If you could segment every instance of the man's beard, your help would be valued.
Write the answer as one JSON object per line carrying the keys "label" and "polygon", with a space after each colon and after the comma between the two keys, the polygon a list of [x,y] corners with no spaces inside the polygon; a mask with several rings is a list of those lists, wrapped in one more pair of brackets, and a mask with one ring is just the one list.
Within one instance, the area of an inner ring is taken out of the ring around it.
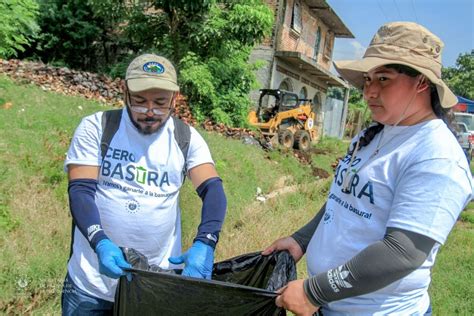
{"label": "man's beard", "polygon": [[[167,121],[171,116],[171,112],[166,118],[161,118],[147,117],[144,119],[139,119],[136,121],[134,120],[129,106],[126,106],[127,111],[129,115],[130,119],[139,132],[140,133],[144,135],[149,135],[157,132],[164,126]],[[159,123],[156,127],[148,126],[143,127],[136,122],[142,122],[160,122]]]}
{"label": "man's beard", "polygon": [[156,127],[148,125],[144,126],[144,127],[138,124],[136,126],[139,132],[145,135],[149,135],[154,133],[160,130],[167,118],[164,120],[161,118],[147,117],[144,119],[138,119],[137,121],[141,123],[147,123],[149,122],[154,123],[158,122],[159,123]]}

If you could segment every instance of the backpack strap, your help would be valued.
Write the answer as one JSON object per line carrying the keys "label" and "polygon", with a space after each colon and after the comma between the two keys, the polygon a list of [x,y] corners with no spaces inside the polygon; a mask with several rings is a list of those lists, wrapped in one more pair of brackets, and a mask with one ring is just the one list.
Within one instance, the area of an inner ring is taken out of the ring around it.
{"label": "backpack strap", "polygon": [[119,127],[122,114],[122,109],[116,109],[110,110],[104,112],[102,116],[102,132],[103,130],[101,141],[101,151],[102,161],[104,160],[105,156],[110,145],[112,139]]}
{"label": "backpack strap", "polygon": [[188,125],[178,118],[173,116],[172,118],[174,123],[175,128],[174,133],[175,140],[177,141],[178,145],[181,150],[184,157],[185,163],[183,169],[183,184],[186,177],[187,170],[186,165],[187,160],[187,156],[189,148],[191,135],[191,131],[189,125]]}

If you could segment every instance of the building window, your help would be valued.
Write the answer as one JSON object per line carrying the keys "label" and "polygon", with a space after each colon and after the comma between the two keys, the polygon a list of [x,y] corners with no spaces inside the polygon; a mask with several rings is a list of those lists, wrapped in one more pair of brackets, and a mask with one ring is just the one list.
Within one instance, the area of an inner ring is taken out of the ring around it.
{"label": "building window", "polygon": [[333,37],[331,32],[328,32],[326,36],[325,44],[324,55],[325,58],[330,60],[332,56],[333,45],[334,37]]}
{"label": "building window", "polygon": [[284,80],[280,83],[279,89],[282,90],[288,91],[292,92],[293,90],[292,91],[292,86],[290,81],[288,78]]}
{"label": "building window", "polygon": [[299,33],[301,33],[302,27],[302,22],[301,5],[299,0],[295,0],[294,4],[293,5],[292,17],[291,24],[291,28],[295,31]]}
{"label": "building window", "polygon": [[307,97],[307,91],[305,87],[302,87],[299,93],[299,99],[306,99]]}
{"label": "building window", "polygon": [[317,114],[317,120],[320,121],[321,121],[322,106],[321,101],[321,96],[320,92],[316,92],[316,93],[313,98],[312,103],[312,111]]}
{"label": "building window", "polygon": [[318,55],[320,50],[321,38],[321,29],[322,28],[318,27],[316,35],[315,43],[314,54],[314,59],[318,60]]}

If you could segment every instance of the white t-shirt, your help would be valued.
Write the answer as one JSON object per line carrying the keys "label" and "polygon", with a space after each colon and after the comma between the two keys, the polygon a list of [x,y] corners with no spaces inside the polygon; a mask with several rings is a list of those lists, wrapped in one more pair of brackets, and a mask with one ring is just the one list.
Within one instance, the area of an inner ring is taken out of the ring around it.
{"label": "white t-shirt", "polygon": [[437,242],[427,259],[419,268],[407,276],[377,291],[364,295],[332,302],[322,308],[324,315],[422,315],[427,309],[429,305],[428,287],[430,283],[430,271],[440,244],[443,244],[462,210],[470,200],[472,192],[472,178],[466,158],[461,148],[453,135],[442,120],[437,119],[410,126],[385,126],[384,130],[375,136],[371,143],[355,154],[351,169],[357,171],[351,182],[350,193],[342,193],[342,185],[351,158],[348,154],[338,165],[330,191],[325,213],[308,246],[307,255],[308,271],[311,276],[339,267],[368,246],[383,239],[387,227],[398,228],[418,233],[431,238]]}
{"label": "white t-shirt", "polygon": [[[133,248],[143,253],[149,260],[150,264],[156,264],[163,268],[169,268],[168,257],[181,254],[180,210],[178,203],[179,190],[183,182],[182,170],[185,162],[182,152],[174,138],[174,122],[170,118],[158,132],[148,135],[140,134],[133,124],[127,112],[123,110],[120,126],[112,140],[103,162],[101,156],[100,143],[102,135],[101,119],[103,111],[84,118],[76,130],[65,163],[65,170],[69,164],[101,166],[96,195],[96,200],[104,232],[117,246]],[[68,271],[75,284],[81,289],[93,296],[110,301],[114,300],[117,281],[99,273],[97,255],[90,246],[88,241],[76,227],[74,234],[73,253],[68,265]],[[186,163],[187,170],[204,163],[214,163],[207,145],[195,129],[191,127],[191,136]]]}

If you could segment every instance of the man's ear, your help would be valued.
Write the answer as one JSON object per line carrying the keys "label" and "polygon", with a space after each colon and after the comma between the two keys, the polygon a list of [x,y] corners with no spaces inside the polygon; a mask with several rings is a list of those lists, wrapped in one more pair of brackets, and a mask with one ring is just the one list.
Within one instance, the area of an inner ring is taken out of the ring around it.
{"label": "man's ear", "polygon": [[178,98],[180,95],[179,91],[175,91],[173,94],[172,102],[172,106],[174,107],[176,106],[176,102]]}
{"label": "man's ear", "polygon": [[126,100],[128,91],[127,87],[126,82],[125,80],[121,80],[120,87],[121,88],[124,100]]}

